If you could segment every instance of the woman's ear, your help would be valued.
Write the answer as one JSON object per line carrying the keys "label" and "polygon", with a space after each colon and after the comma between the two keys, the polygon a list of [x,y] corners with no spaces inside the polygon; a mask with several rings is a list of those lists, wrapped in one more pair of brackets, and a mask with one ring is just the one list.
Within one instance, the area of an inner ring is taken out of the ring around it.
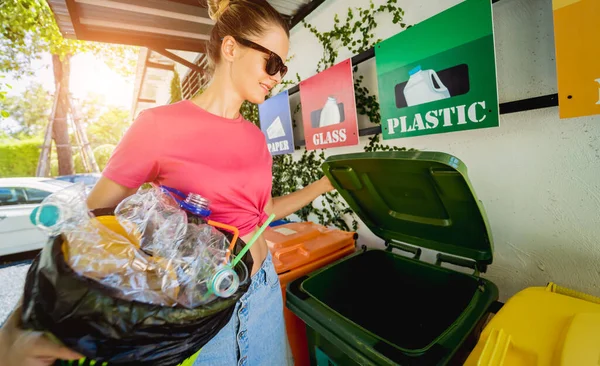
{"label": "woman's ear", "polygon": [[221,53],[222,59],[229,62],[233,62],[235,56],[238,49],[238,47],[237,43],[234,38],[230,36],[225,36],[221,44]]}

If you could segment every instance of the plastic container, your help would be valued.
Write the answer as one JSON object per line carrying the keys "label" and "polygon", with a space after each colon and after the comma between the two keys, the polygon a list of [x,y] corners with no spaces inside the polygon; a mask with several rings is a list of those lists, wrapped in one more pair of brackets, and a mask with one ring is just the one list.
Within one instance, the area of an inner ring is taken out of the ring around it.
{"label": "plastic container", "polygon": [[465,363],[466,366],[524,366],[528,365],[545,366],[573,366],[598,365],[600,361],[600,299],[557,286],[551,282],[547,287],[529,287],[512,296],[486,326],[481,335],[480,340]]}
{"label": "plastic container", "polygon": [[[465,342],[472,337],[476,337],[498,295],[498,289],[493,283],[479,276],[493,260],[492,240],[482,204],[475,195],[468,180],[466,166],[456,158],[448,154],[431,152],[376,152],[344,155],[329,157],[323,165],[323,170],[342,197],[373,233],[385,241],[387,248],[361,251],[290,283],[287,289],[287,307],[306,323],[311,364],[359,365],[436,365],[459,364]],[[422,247],[438,252],[436,264],[421,259]],[[446,263],[463,268],[447,268]]]}
{"label": "plastic container", "polygon": [[[286,287],[289,282],[305,275],[355,252],[355,241],[357,237],[357,233],[328,228],[311,222],[301,222],[299,223],[290,223],[279,225],[268,230],[263,233],[273,257],[275,269],[279,276],[284,303],[286,299]],[[289,341],[296,366],[309,365],[309,361],[306,334],[306,328],[303,321],[293,314],[288,308],[284,306],[284,317]]]}

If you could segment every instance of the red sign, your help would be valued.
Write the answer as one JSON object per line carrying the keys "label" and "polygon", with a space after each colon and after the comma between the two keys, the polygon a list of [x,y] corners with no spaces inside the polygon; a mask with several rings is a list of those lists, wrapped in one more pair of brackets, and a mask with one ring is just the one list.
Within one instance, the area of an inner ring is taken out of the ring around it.
{"label": "red sign", "polygon": [[310,78],[303,81],[299,84],[303,123],[307,150],[312,150],[343,146],[358,145],[358,129],[352,67],[350,58]]}

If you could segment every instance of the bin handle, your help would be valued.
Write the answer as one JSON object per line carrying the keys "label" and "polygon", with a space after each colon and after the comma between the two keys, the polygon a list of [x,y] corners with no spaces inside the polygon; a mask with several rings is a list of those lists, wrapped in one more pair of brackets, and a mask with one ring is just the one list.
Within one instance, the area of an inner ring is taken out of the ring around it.
{"label": "bin handle", "polygon": [[413,259],[420,259],[422,252],[421,248],[412,247],[404,244],[390,241],[385,243],[387,250],[391,252],[394,248],[397,249],[413,254]]}
{"label": "bin handle", "polygon": [[468,260],[443,254],[441,253],[437,253],[435,265],[440,266],[443,262],[463,267],[474,269],[473,276],[480,276],[480,271],[477,263],[473,261]]}

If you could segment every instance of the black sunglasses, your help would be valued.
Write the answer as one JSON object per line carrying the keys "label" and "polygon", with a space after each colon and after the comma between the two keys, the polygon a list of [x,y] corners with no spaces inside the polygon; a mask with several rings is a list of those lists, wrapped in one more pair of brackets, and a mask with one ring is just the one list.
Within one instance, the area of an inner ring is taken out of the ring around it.
{"label": "black sunglasses", "polygon": [[275,75],[279,72],[282,78],[287,74],[288,69],[280,57],[275,53],[260,45],[248,40],[234,36],[233,38],[239,43],[245,46],[259,51],[269,55],[265,68],[266,73],[271,76]]}

